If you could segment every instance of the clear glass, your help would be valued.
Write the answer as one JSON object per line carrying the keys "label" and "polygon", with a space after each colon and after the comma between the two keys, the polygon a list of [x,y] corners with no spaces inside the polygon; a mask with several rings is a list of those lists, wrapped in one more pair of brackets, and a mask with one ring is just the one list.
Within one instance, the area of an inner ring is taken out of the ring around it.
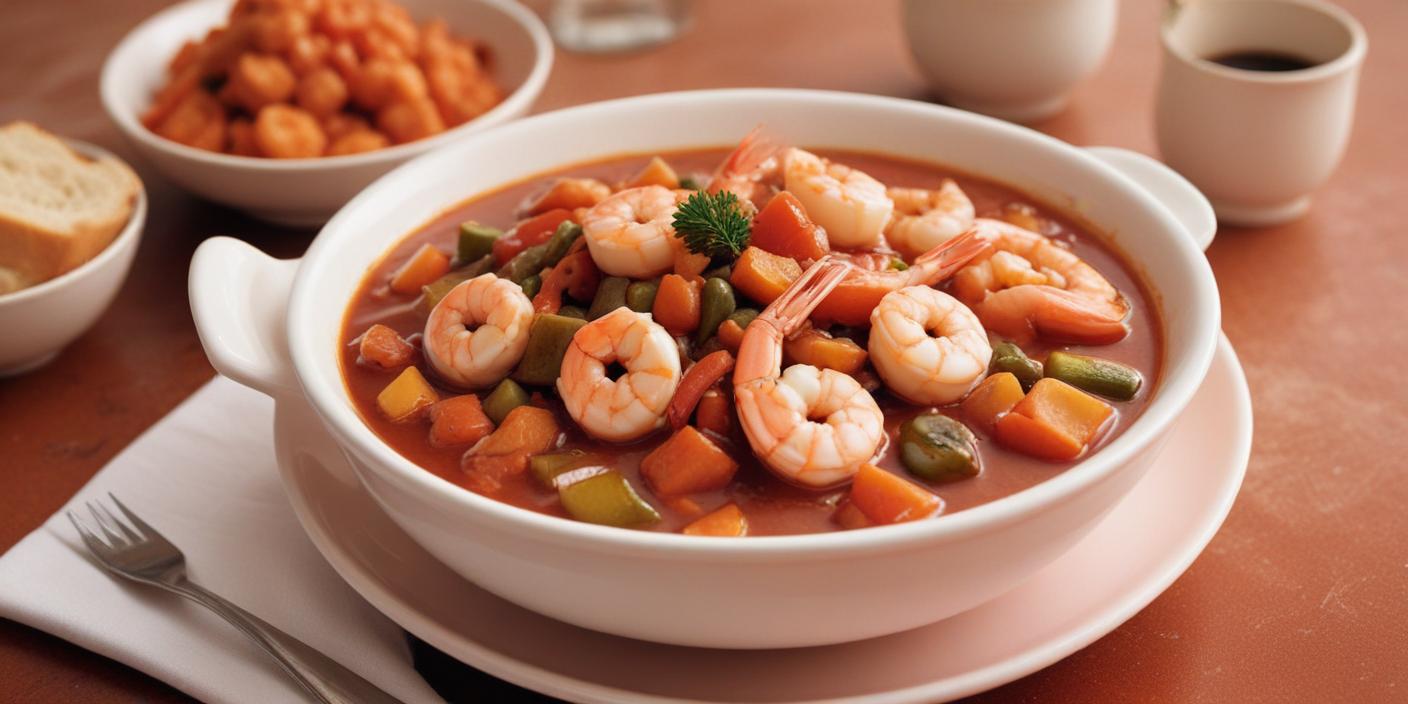
{"label": "clear glass", "polygon": [[549,17],[550,28],[557,42],[568,50],[592,53],[606,53],[642,49],[672,40],[688,27],[691,13],[690,0],[554,0]]}

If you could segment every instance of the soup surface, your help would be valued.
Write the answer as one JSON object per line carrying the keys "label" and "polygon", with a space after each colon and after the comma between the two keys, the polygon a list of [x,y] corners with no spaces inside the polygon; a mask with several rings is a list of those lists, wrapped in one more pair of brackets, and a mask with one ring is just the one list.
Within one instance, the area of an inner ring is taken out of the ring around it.
{"label": "soup surface", "polygon": [[[1122,339],[1106,344],[1076,344],[1042,332],[1014,336],[1023,353],[1038,363],[1056,351],[1096,357],[1142,380],[1135,392],[1077,393],[1093,407],[1108,407],[1109,415],[1073,455],[1055,460],[1040,441],[1000,441],[992,421],[1018,412],[1008,404],[986,419],[958,401],[917,405],[904,401],[879,379],[872,362],[845,370],[869,389],[884,416],[884,436],[869,467],[906,483],[902,487],[873,474],[866,475],[864,503],[847,480],[817,489],[762,463],[741,428],[727,376],[709,392],[711,420],[705,423],[702,407],[692,425],[709,427],[700,435],[738,465],[735,473],[700,490],[666,494],[656,491],[662,481],[642,474],[642,460],[673,437],[669,424],[627,443],[596,440],[568,413],[553,383],[522,384],[530,405],[546,409],[557,422],[549,453],[577,450],[588,452],[590,467],[574,474],[591,478],[607,468],[625,480],[636,496],[606,512],[572,515],[565,490],[551,482],[571,479],[573,471],[545,483],[528,458],[494,470],[493,481],[483,481],[480,461],[471,459],[494,439],[475,445],[432,442],[432,402],[473,393],[489,407],[493,383],[471,391],[446,381],[422,351],[430,306],[420,289],[400,294],[389,285],[428,244],[445,258],[456,251],[462,223],[473,222],[509,231],[526,218],[524,204],[560,177],[591,178],[614,187],[647,170],[652,155],[634,155],[574,166],[471,198],[400,241],[369,271],[346,313],[340,359],[350,397],[368,426],[408,460],[449,481],[519,507],[548,514],[652,530],[721,535],[769,535],[825,532],[956,512],[1018,492],[1056,475],[1103,446],[1141,415],[1157,385],[1162,353],[1161,327],[1153,296],[1121,256],[1082,225],[1010,188],[932,165],[888,156],[821,149],[815,154],[860,170],[887,186],[934,189],[952,178],[971,201],[978,218],[1001,218],[1040,232],[1086,263],[1115,288],[1127,309]],[[960,434],[954,444],[972,454],[977,467],[936,473],[907,469],[900,426],[916,416],[946,415],[972,430],[970,442]],[[392,419],[378,399],[409,365],[417,369],[433,392],[403,417]],[[720,149],[676,152],[660,155],[685,186],[702,186],[730,152]],[[363,334],[379,323],[410,343],[405,363],[384,368],[367,360]],[[724,347],[722,326],[716,335],[678,334],[684,374],[702,354]],[[869,335],[864,325],[831,325],[830,333],[867,348]],[[569,290],[562,300],[564,313],[575,315],[592,308],[592,300],[574,300]],[[705,275],[737,281],[736,272],[714,269],[731,258],[715,256]],[[886,509],[885,492],[898,488],[894,501],[920,507],[918,513]],[[734,290],[738,308],[763,309],[767,304]],[[883,241],[868,248],[894,260],[914,258],[891,253]],[[778,186],[762,188],[758,200],[766,211]],[[993,346],[1009,338],[988,329],[987,338]],[[444,274],[445,265],[436,260],[428,275]],[[571,219],[589,217],[587,207],[576,207]],[[1073,379],[1098,392],[1104,388],[1078,376]],[[917,488],[927,499],[899,496]],[[996,359],[978,378],[1001,369]],[[1076,284],[1055,278],[1052,289]],[[547,278],[525,283],[530,293]],[[942,282],[936,288],[950,291],[952,282]],[[802,257],[798,269],[812,262]]]}

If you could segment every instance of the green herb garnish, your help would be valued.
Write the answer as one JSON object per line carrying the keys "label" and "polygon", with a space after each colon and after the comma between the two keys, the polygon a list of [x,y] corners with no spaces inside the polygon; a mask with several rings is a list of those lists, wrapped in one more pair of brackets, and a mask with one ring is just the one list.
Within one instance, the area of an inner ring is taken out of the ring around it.
{"label": "green herb garnish", "polygon": [[677,236],[681,237],[691,252],[715,257],[736,257],[747,247],[750,235],[751,223],[736,195],[728,191],[711,194],[701,191],[693,194],[680,206],[674,216],[673,223]]}

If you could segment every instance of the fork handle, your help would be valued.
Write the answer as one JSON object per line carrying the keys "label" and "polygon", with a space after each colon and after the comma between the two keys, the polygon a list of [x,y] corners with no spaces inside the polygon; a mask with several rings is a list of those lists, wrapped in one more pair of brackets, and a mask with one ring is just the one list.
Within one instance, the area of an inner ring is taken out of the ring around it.
{"label": "fork handle", "polygon": [[236,627],[276,660],[283,669],[317,701],[326,704],[401,704],[400,701],[352,671],[297,639],[221,597],[186,579],[159,582],[176,593],[208,608]]}

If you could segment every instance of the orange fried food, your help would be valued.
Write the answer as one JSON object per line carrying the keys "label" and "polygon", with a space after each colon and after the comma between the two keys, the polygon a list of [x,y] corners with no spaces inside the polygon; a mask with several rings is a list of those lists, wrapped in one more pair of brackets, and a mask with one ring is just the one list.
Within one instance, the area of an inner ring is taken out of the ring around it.
{"label": "orange fried food", "polygon": [[328,140],[313,115],[301,109],[285,105],[270,105],[260,110],[254,124],[255,141],[263,155],[275,158],[306,158],[322,156]]}

